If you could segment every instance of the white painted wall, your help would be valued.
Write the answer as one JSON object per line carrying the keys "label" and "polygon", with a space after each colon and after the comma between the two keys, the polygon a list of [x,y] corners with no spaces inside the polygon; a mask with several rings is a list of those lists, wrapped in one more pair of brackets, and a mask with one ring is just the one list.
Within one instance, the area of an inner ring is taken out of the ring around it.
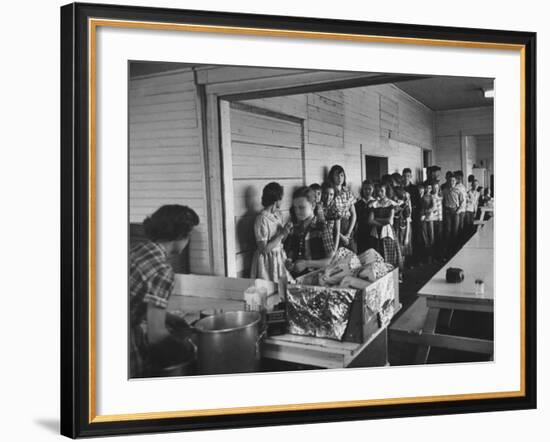
{"label": "white painted wall", "polygon": [[129,82],[129,212],[130,221],[139,223],[161,206],[167,204],[180,204],[189,206],[196,211],[200,218],[200,224],[193,231],[190,243],[190,271],[194,273],[209,273],[210,267],[208,230],[208,219],[202,138],[199,120],[196,91],[193,72],[189,70],[183,70],[133,78]]}
{"label": "white painted wall", "polygon": [[[443,177],[447,170],[455,171],[461,169],[466,175],[468,169],[467,165],[463,163],[461,155],[461,145],[465,145],[461,138],[464,137],[472,136],[471,143],[476,143],[477,136],[485,136],[486,141],[484,145],[492,144],[494,130],[493,109],[492,105],[486,107],[481,107],[442,111],[435,112],[435,140],[436,147],[435,152],[436,156],[434,160],[442,169]],[[488,151],[489,147],[484,147],[483,152]],[[477,152],[475,157],[477,162]]]}

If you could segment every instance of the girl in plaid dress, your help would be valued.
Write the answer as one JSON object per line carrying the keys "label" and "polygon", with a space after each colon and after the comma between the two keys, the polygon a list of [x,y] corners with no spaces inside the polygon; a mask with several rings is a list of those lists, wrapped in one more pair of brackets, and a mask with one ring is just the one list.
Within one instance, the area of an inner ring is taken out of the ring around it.
{"label": "girl in plaid dress", "polygon": [[394,203],[386,196],[387,192],[387,185],[377,185],[375,191],[379,198],[372,204],[372,211],[369,218],[369,223],[372,227],[371,234],[376,241],[378,245],[377,249],[387,263],[391,264],[397,268],[402,268],[403,261],[400,248],[395,236],[393,228],[394,210]]}
{"label": "girl in plaid dress", "polygon": [[354,230],[357,218],[355,207],[356,198],[348,187],[346,187],[346,177],[344,169],[338,165],[334,165],[330,170],[326,181],[334,186],[336,191],[335,202],[341,217],[341,223],[340,244],[355,252],[356,248],[354,237]]}

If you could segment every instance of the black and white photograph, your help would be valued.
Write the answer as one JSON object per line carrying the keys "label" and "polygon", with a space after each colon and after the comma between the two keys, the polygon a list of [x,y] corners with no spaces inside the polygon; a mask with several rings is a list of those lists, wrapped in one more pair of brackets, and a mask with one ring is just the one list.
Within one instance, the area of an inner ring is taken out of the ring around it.
{"label": "black and white photograph", "polygon": [[352,368],[408,366],[426,364],[491,364],[494,356],[493,306],[495,190],[494,185],[494,78],[417,75],[406,73],[334,71],[130,60],[128,64],[128,379]]}
{"label": "black and white photograph", "polygon": [[436,1],[340,2],[173,0],[95,0],[91,3],[31,0],[7,3],[0,32],[3,38],[2,215],[3,361],[0,379],[5,416],[0,435],[7,442],[110,437],[114,441],[332,442],[347,439],[414,442],[521,441],[548,432],[550,390],[543,374],[550,363],[548,347],[550,298],[544,294],[550,250],[543,217],[549,216],[545,167],[550,158],[550,132],[543,129],[550,90],[539,85],[550,73],[550,39],[544,3],[529,0],[512,9],[495,0],[443,4]]}

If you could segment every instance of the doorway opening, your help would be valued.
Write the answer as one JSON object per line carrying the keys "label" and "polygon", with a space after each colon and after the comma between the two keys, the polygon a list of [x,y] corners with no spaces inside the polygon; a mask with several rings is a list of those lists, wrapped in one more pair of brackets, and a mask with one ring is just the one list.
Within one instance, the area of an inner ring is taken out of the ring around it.
{"label": "doorway opening", "polygon": [[382,157],[365,155],[365,179],[372,181],[379,181],[384,175],[388,174],[388,157]]}
{"label": "doorway opening", "polygon": [[425,168],[425,169],[431,166],[432,164],[432,154],[431,150],[425,149],[423,149],[423,168]]}

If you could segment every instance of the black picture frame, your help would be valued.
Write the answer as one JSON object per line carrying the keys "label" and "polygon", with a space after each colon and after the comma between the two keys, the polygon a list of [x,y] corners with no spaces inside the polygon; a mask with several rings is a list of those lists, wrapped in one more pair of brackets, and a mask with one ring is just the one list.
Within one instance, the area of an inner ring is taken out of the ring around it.
{"label": "black picture frame", "polygon": [[[229,428],[433,415],[536,408],[536,159],[536,33],[524,32],[337,20],[141,7],[74,3],[61,7],[61,343],[61,433],[71,438],[123,434]],[[313,410],[284,411],[195,417],[184,417],[96,422],[91,419],[89,356],[90,312],[89,308],[90,264],[91,247],[88,234],[90,223],[89,203],[90,199],[88,142],[89,134],[88,19],[93,18],[170,23],[181,23],[250,28],[384,36],[407,38],[521,45],[524,51],[524,101],[525,214],[524,289],[525,293],[524,396],[519,397],[395,404]]]}

